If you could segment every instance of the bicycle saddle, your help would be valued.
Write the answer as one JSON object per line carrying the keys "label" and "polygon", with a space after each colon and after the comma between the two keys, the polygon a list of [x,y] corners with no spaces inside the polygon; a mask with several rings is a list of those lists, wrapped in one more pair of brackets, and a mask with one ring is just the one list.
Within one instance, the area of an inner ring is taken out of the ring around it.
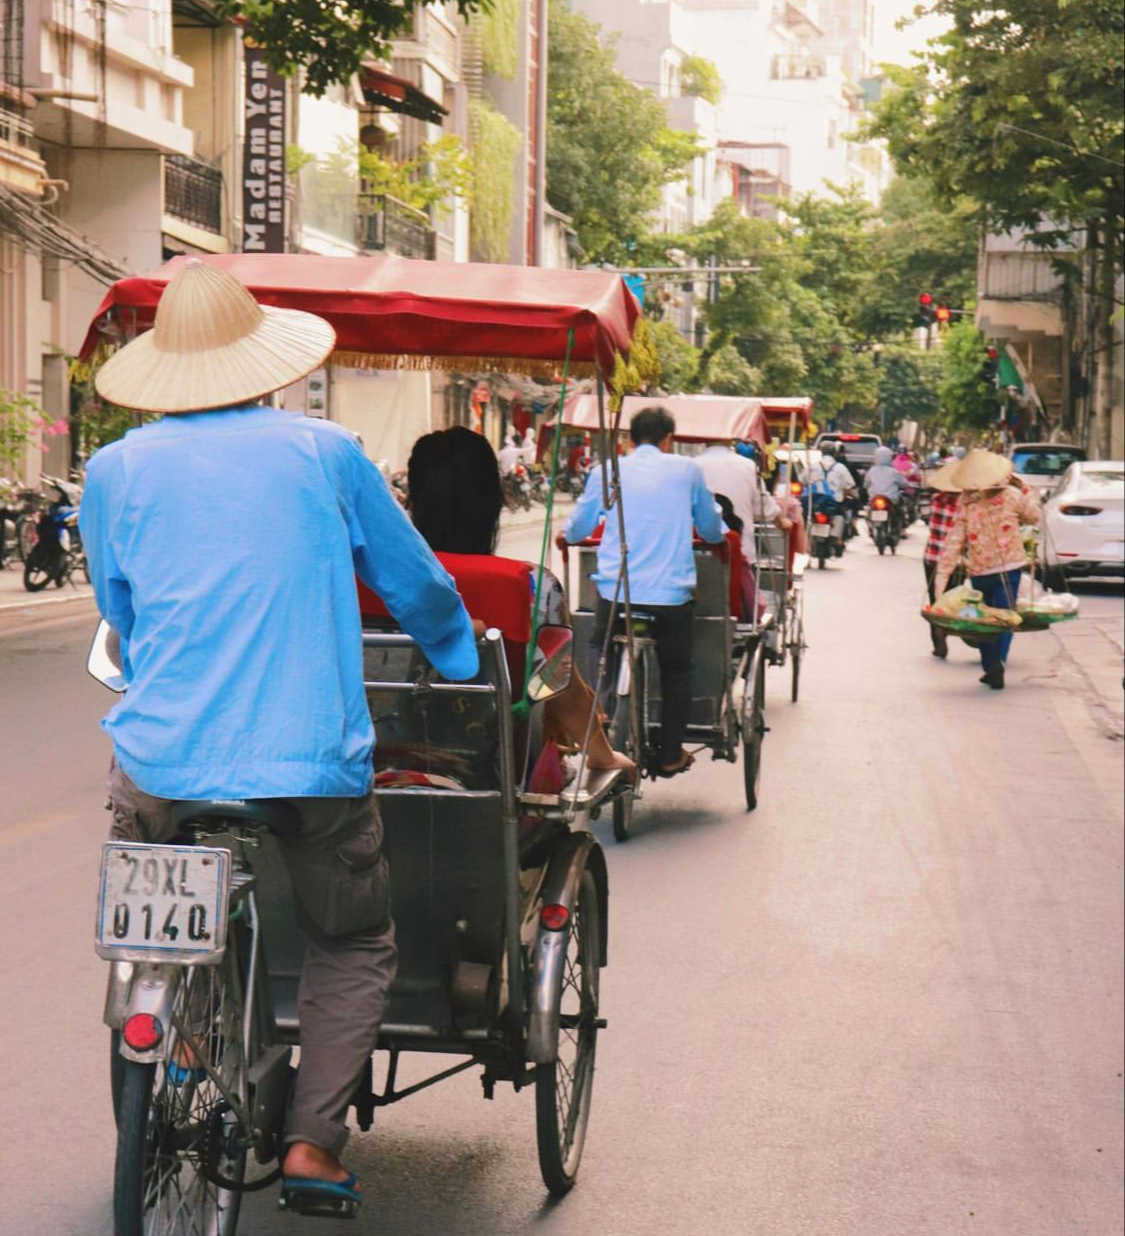
{"label": "bicycle saddle", "polygon": [[292,805],[282,800],[229,800],[177,801],[170,812],[178,827],[190,822],[204,824],[214,823],[213,832],[223,831],[223,826],[230,823],[246,824],[265,828],[280,835],[293,834],[300,831],[300,815]]}

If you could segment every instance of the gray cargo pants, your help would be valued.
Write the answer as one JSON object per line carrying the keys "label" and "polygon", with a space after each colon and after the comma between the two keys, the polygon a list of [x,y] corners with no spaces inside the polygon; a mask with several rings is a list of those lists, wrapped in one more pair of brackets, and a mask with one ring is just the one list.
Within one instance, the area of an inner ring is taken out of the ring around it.
{"label": "gray cargo pants", "polygon": [[[300,1063],[286,1126],[285,1142],[306,1141],[338,1154],[348,1138],[345,1119],[350,1098],[375,1045],[397,959],[390,909],[387,866],[382,851],[382,827],[373,793],[361,798],[285,798],[300,813],[301,829],[297,837],[277,839],[292,882],[298,921],[309,940],[299,987]],[[174,832],[167,800],[147,795],[114,763],[108,781],[113,840],[168,841]]]}

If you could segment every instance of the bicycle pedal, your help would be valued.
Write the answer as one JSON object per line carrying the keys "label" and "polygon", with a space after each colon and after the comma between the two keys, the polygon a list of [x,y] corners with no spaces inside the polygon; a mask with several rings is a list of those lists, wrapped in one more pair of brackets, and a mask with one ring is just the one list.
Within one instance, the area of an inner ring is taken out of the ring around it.
{"label": "bicycle pedal", "polygon": [[278,1201],[278,1209],[303,1217],[330,1218],[346,1220],[356,1218],[360,1203],[360,1198],[329,1194],[322,1190],[290,1186],[283,1189]]}

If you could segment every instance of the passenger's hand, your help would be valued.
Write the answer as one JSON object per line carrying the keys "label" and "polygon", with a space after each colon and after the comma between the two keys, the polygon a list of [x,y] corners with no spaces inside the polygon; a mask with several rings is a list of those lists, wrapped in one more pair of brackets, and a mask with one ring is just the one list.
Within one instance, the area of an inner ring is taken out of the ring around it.
{"label": "passenger's hand", "polygon": [[474,638],[478,640],[484,637],[487,628],[485,623],[479,619],[472,619],[472,627]]}

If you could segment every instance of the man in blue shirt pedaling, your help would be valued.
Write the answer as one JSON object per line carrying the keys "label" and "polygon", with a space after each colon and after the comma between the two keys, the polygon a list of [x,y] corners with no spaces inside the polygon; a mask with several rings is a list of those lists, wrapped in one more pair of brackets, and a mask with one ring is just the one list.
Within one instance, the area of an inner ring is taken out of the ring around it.
{"label": "man in blue shirt pedaling", "polygon": [[[693,628],[692,596],[696,581],[692,526],[705,542],[722,542],[725,533],[719,510],[695,461],[672,454],[675,426],[673,416],[663,407],[648,407],[635,414],[629,426],[635,450],[620,463],[621,494],[627,538],[630,603],[653,615],[662,694],[661,749],[656,772],[670,777],[689,768],[693,757],[683,749],[691,703]],[[618,587],[621,550],[617,520],[607,516],[594,579],[599,596],[590,646],[600,656],[615,596],[622,599]],[[563,533],[568,542],[578,542],[592,534],[605,514],[601,469],[594,469]]]}
{"label": "man in blue shirt pedaling", "polygon": [[308,946],[299,992],[301,1062],[286,1127],[285,1188],[358,1201],[355,1179],[340,1164],[348,1102],[374,1047],[396,961],[380,820],[372,790],[373,730],[363,688],[361,629],[354,575],[373,588],[443,676],[464,681],[479,670],[473,627],[452,581],[414,529],[354,436],[335,424],[263,406],[257,401],[322,364],[336,341],[330,324],[310,314],[261,307],[232,275],[193,259],[168,282],[152,329],[113,356],[98,374],[98,392],[122,406],[170,414],[101,449],[90,461],[80,523],[99,610],[120,635],[128,691],[102,722],[114,745],[109,787],[114,838],[164,842],[174,833],[169,800],[283,799],[297,809],[299,835],[280,839]]}

